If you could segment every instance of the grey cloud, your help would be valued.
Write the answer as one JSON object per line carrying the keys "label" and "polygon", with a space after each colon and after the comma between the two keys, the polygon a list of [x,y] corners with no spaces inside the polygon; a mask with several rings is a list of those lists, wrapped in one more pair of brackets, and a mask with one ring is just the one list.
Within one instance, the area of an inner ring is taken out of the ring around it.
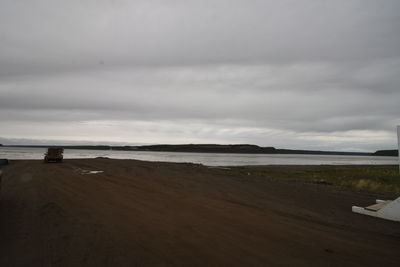
{"label": "grey cloud", "polygon": [[59,68],[95,67],[100,61],[107,64],[150,65],[186,65],[210,63],[254,62],[328,61],[337,60],[362,60],[398,56],[399,26],[398,12],[400,5],[398,1],[379,2],[375,1],[293,1],[286,1],[103,1],[37,1],[34,6],[31,2],[15,1],[2,1],[1,16],[2,48],[1,61],[9,67],[2,65],[2,70],[6,72],[20,71],[28,72],[48,66]]}
{"label": "grey cloud", "polygon": [[[360,90],[360,85],[354,86],[354,83],[335,85],[328,84],[332,78],[326,74],[326,67],[309,66],[305,69],[291,66],[274,68],[274,66],[215,66],[183,68],[131,69],[112,72],[83,72],[44,79],[24,80],[13,84],[11,89],[4,89],[0,99],[0,108],[12,111],[35,111],[39,117],[48,110],[69,111],[80,111],[75,118],[82,120],[93,119],[93,114],[99,118],[112,119],[136,119],[141,118],[156,119],[225,119],[251,120],[256,123],[289,128],[305,129],[310,127],[316,130],[332,131],[334,126],[345,131],[361,125],[365,128],[381,125],[381,120],[396,117],[400,92],[393,92],[393,88],[387,91],[377,88],[378,93],[373,90]],[[356,118],[357,123],[347,123],[347,117]],[[335,66],[330,66],[329,71],[336,72]],[[7,83],[0,88],[9,88],[11,84]],[[335,121],[331,126],[327,125],[329,121]],[[35,113],[30,113],[32,120]],[[282,120],[285,125],[278,125]],[[375,117],[376,123],[370,118]],[[317,88],[312,91],[310,87]],[[359,71],[355,70],[356,76]],[[370,121],[369,125],[364,123]]]}
{"label": "grey cloud", "polygon": [[[137,133],[130,137],[137,142],[151,136],[155,142],[207,141],[270,144],[266,137],[272,142],[300,147],[311,145],[315,147],[347,148],[353,143],[359,150],[396,143],[395,138],[389,134],[400,121],[398,105],[400,98],[400,58],[398,50],[400,46],[400,1],[322,1],[312,0],[294,1],[36,1],[4,1],[0,4],[0,136],[27,138],[39,137],[55,122],[61,131],[50,138],[77,140],[93,133],[91,127],[108,134],[97,136],[98,140],[120,138],[129,143],[129,132]],[[370,136],[373,140],[357,142],[353,137],[358,135]],[[70,127],[82,130],[83,136],[69,131]],[[353,136],[347,140],[346,133]],[[306,139],[299,138],[305,133]]]}

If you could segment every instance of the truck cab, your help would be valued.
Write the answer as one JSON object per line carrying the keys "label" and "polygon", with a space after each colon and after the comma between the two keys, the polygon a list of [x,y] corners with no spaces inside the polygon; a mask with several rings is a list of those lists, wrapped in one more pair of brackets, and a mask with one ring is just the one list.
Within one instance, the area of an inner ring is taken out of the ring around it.
{"label": "truck cab", "polygon": [[46,163],[55,162],[53,163],[58,163],[63,161],[63,155],[64,149],[62,148],[48,148],[47,152],[45,154],[44,160]]}

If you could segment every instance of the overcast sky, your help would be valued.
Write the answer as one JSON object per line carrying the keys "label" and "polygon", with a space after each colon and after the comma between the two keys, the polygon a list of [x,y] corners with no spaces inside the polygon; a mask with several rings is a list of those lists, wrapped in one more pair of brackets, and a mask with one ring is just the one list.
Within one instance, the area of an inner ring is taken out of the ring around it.
{"label": "overcast sky", "polygon": [[103,143],[247,143],[285,148],[369,151],[396,147],[395,126],[400,124],[400,0],[374,0],[294,0],[290,1],[244,0],[151,1],[115,0],[40,0],[0,0],[0,142],[7,143],[47,142],[57,144],[71,141]]}

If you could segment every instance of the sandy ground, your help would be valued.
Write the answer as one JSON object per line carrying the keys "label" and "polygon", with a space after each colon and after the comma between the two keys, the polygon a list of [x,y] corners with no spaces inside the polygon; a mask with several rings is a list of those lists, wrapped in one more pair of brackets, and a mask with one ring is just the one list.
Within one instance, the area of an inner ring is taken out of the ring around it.
{"label": "sandy ground", "polygon": [[[61,164],[45,164],[40,161],[14,161],[3,170],[0,216],[0,266],[400,266],[400,224],[351,213],[351,206],[372,204],[377,196],[361,192],[357,193],[331,186],[269,179],[239,174],[230,170],[208,168],[204,166],[191,164],[153,163],[129,160],[94,159],[90,160],[68,160]],[[103,174],[82,174],[82,170],[104,170]]]}

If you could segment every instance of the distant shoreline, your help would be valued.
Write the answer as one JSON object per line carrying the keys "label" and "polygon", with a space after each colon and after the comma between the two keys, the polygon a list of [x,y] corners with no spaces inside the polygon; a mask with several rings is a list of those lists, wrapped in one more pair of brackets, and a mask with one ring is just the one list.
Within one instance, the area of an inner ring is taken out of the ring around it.
{"label": "distant shoreline", "polygon": [[291,154],[314,155],[337,155],[360,156],[398,156],[398,150],[380,150],[373,152],[353,152],[331,151],[307,150],[285,149],[279,149],[272,147],[262,147],[255,145],[245,144],[229,145],[207,144],[183,144],[181,145],[156,145],[134,146],[118,146],[96,145],[66,146],[25,145],[2,145],[2,147],[22,147],[37,148],[60,147],[67,149],[99,150],[133,151],[171,152],[196,153],[213,153],[246,154]]}

